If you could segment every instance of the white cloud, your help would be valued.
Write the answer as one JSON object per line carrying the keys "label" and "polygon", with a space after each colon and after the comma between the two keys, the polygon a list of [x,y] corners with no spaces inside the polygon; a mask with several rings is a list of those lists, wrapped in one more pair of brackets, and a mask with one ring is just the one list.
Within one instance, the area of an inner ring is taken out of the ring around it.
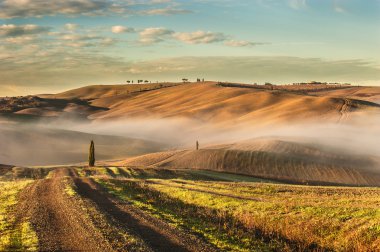
{"label": "white cloud", "polygon": [[234,47],[251,47],[261,45],[266,45],[270,43],[250,42],[252,41],[238,40],[230,40],[223,43],[227,46]]}
{"label": "white cloud", "polygon": [[86,0],[48,0],[50,1],[42,0],[0,0],[0,18],[32,17],[47,16],[62,14],[72,15],[98,13],[102,12],[106,10],[110,10],[112,6],[112,1]]}
{"label": "white cloud", "polygon": [[[138,0],[0,0],[0,19],[8,19],[22,17],[38,17],[47,16],[66,15],[70,16],[87,15],[95,16],[98,15],[109,15],[113,13],[120,13],[139,14],[139,12],[144,13],[144,8],[152,6],[152,5],[165,6],[161,11],[155,11],[151,9],[146,10],[146,15],[168,15],[186,13],[189,11],[178,9],[173,9],[174,1],[166,0],[148,0],[146,1],[142,0],[136,1]],[[133,11],[133,6],[143,7],[143,10],[137,11]],[[160,8],[155,8],[159,10]]]}
{"label": "white cloud", "polygon": [[114,26],[111,28],[112,32],[116,34],[130,32],[134,32],[135,30],[135,29],[128,27],[117,25],[118,26]]}
{"label": "white cloud", "polygon": [[30,43],[36,39],[35,37],[31,36],[18,36],[16,37],[9,37],[5,38],[5,40],[4,41],[9,44],[25,44]]}
{"label": "white cloud", "polygon": [[139,33],[140,37],[140,39],[139,41],[144,44],[151,44],[163,41],[171,35],[174,34],[174,31],[161,27],[158,27],[154,28],[147,28],[143,30]]}
{"label": "white cloud", "polygon": [[68,24],[64,24],[66,25],[64,26],[66,30],[70,31],[74,31],[78,29],[79,25],[78,24],[70,23],[66,23]]}
{"label": "white cloud", "polygon": [[192,13],[192,11],[181,9],[172,8],[168,7],[169,8],[164,8],[152,9],[141,11],[138,13],[141,15],[162,15],[166,16],[180,14],[187,14]]}
{"label": "white cloud", "polygon": [[162,27],[153,27],[151,28],[146,28],[139,32],[140,37],[139,42],[143,44],[148,45],[165,41],[170,41],[172,40],[182,42],[188,44],[206,44],[219,43],[224,42],[225,46],[238,47],[245,47],[261,45],[267,44],[269,43],[260,43],[248,41],[231,40],[231,36],[218,32],[203,31],[185,32],[176,32],[170,29]]}
{"label": "white cloud", "polygon": [[51,29],[48,27],[38,26],[33,24],[21,25],[7,24],[3,24],[5,25],[0,25],[0,36],[9,37],[14,37],[28,35],[35,35],[45,33],[46,33]]}
{"label": "white cloud", "polygon": [[209,32],[201,31],[195,31],[197,32],[183,33],[176,33],[172,36],[176,39],[183,42],[191,44],[206,44],[220,42],[227,40],[229,37],[222,33]]}

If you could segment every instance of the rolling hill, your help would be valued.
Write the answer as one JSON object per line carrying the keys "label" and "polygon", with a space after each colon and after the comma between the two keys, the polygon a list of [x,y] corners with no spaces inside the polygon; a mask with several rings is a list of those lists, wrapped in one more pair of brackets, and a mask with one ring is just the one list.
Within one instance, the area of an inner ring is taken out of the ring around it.
{"label": "rolling hill", "polygon": [[14,117],[20,116],[51,117],[85,118],[96,121],[122,120],[131,118],[144,119],[187,119],[200,123],[215,124],[226,127],[238,127],[256,125],[269,125],[290,122],[313,122],[317,121],[332,122],[350,121],[357,112],[365,112],[369,111],[378,113],[380,110],[378,102],[377,88],[365,87],[356,87],[317,92],[311,94],[295,92],[284,90],[275,90],[221,86],[214,82],[184,84],[178,83],[137,84],[121,85],[100,85],[84,87],[52,95],[40,95],[37,102],[30,103],[15,99],[12,103],[21,103],[9,111],[10,101],[4,101],[3,107],[7,109],[1,112],[10,114]]}
{"label": "rolling hill", "polygon": [[292,139],[264,138],[260,138],[232,144],[213,146],[198,150],[183,150],[154,153],[128,159],[110,164],[115,165],[124,165],[131,166],[191,169],[199,169],[233,173],[296,183],[313,184],[336,184],[370,186],[380,186],[380,158],[371,156],[362,155],[358,155],[327,146],[296,141]]}
{"label": "rolling hill", "polygon": [[[289,92],[217,86],[215,82],[207,82],[199,84],[186,84],[178,85],[167,88],[159,88],[148,91],[131,91],[137,89],[136,85],[112,86],[93,86],[58,94],[53,96],[61,99],[70,98],[91,99],[90,103],[92,106],[108,109],[103,111],[97,111],[88,117],[92,120],[117,120],[129,118],[185,118],[202,122],[229,126],[244,125],[255,123],[270,124],[291,121],[320,121],[337,122],[341,120],[344,113],[359,111],[380,111],[378,104],[360,100],[348,98],[343,95],[335,97],[333,95],[323,96],[308,95]],[[349,117],[343,119],[349,120]]]}
{"label": "rolling hill", "polygon": [[380,104],[380,87],[351,87],[353,88],[341,89],[334,90],[328,91],[318,92],[318,96],[338,97],[348,98],[367,101]]}

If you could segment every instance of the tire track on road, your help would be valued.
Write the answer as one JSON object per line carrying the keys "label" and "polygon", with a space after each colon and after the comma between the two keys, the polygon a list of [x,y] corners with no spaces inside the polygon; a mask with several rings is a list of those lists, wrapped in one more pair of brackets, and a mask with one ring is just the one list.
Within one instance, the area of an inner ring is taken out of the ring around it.
{"label": "tire track on road", "polygon": [[184,251],[216,251],[200,239],[192,235],[183,232],[173,227],[161,220],[148,214],[126,202],[121,201],[115,198],[105,191],[95,182],[91,179],[80,178],[76,178],[75,181],[79,194],[95,202],[99,208],[114,218],[128,229],[144,240],[153,251],[160,251],[164,252],[173,251],[179,252]]}

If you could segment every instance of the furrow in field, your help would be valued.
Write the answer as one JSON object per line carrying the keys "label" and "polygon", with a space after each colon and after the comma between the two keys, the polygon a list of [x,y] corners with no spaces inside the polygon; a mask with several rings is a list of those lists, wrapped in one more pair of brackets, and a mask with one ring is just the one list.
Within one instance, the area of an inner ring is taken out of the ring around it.
{"label": "furrow in field", "polygon": [[170,183],[162,182],[158,181],[154,181],[150,180],[151,181],[145,181],[148,183],[161,185],[171,187],[188,190],[191,191],[205,193],[214,195],[219,196],[226,197],[243,200],[262,201],[263,201],[263,199],[255,197],[244,196],[240,196],[232,194],[219,192],[205,189],[201,189],[187,186],[186,187],[182,185],[177,185]]}

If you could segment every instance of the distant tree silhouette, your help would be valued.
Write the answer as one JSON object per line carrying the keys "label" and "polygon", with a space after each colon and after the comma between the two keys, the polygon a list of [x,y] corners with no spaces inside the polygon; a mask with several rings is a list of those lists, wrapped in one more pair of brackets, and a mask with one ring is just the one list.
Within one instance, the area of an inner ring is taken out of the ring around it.
{"label": "distant tree silhouette", "polygon": [[199,150],[199,143],[197,139],[196,144],[196,150]]}
{"label": "distant tree silhouette", "polygon": [[89,164],[90,167],[94,167],[95,165],[95,148],[94,143],[95,142],[91,141],[89,151],[89,156],[88,160]]}

